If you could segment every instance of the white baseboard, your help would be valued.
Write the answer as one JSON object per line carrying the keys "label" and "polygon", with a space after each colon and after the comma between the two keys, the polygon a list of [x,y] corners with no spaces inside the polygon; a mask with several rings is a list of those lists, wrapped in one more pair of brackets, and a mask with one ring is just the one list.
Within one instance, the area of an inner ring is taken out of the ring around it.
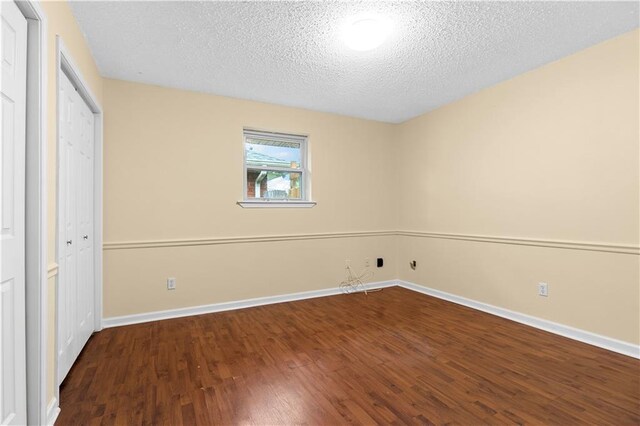
{"label": "white baseboard", "polygon": [[[632,357],[640,359],[640,346],[618,340],[536,317],[531,316],[423,286],[402,280],[391,280],[366,284],[368,289],[383,288],[397,285],[404,288],[475,309],[565,337]],[[342,294],[341,290],[337,287],[326,289],[257,298],[184,308],[107,318],[103,318],[103,327],[107,328],[196,315],[233,310],[285,302]]]}
{"label": "white baseboard", "polygon": [[640,358],[640,346],[593,333],[554,322],[531,316],[466,298],[405,281],[398,280],[398,285],[405,288],[431,296],[475,309],[520,323],[539,329],[575,340],[635,358]]}
{"label": "white baseboard", "polygon": [[[190,307],[122,316],[106,318],[102,321],[103,328],[107,328],[182,317],[219,312],[293,301],[335,295],[344,293],[337,287],[333,288],[309,291],[275,296],[271,296],[235,301]],[[372,289],[388,287],[398,285],[395,280],[369,283],[365,284],[367,289]]]}
{"label": "white baseboard", "polygon": [[54,425],[57,418],[61,410],[60,409],[57,402],[57,399],[54,397],[49,403],[47,407],[47,417],[46,421],[47,421],[46,425],[50,426]]}

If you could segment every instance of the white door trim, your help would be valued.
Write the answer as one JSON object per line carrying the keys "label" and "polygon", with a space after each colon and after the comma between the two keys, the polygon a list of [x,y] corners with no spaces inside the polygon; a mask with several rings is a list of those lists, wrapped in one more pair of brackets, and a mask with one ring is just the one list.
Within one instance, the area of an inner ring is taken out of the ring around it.
{"label": "white door trim", "polygon": [[47,19],[45,14],[37,0],[21,0],[15,2],[28,23],[27,68],[26,161],[26,219],[25,223],[26,237],[26,307],[27,417],[29,424],[44,424],[46,421],[48,400],[46,402],[47,386],[47,359],[48,344],[47,327],[48,281],[47,274],[47,241],[48,237],[47,208],[47,104]]}
{"label": "white door trim", "polygon": [[[94,331],[102,330],[102,243],[103,239],[102,228],[102,183],[103,133],[102,129],[103,115],[102,108],[80,71],[59,34],[56,38],[56,92],[59,98],[62,77],[64,73],[77,88],[78,92],[95,117],[94,154],[94,233],[93,243],[94,263],[94,298],[95,302],[94,313]],[[57,263],[61,264],[59,256],[61,252],[60,230],[62,226],[61,219],[60,203],[58,201],[56,216],[57,229],[56,233]],[[58,309],[56,315],[56,366],[55,371],[56,397],[59,401],[59,380],[57,371],[58,337]],[[57,138],[58,154],[60,151],[60,141],[59,126],[57,126]],[[57,108],[56,122],[58,123],[60,114],[58,101]],[[59,198],[60,189],[58,180],[57,194]],[[59,156],[56,164],[60,163]]]}

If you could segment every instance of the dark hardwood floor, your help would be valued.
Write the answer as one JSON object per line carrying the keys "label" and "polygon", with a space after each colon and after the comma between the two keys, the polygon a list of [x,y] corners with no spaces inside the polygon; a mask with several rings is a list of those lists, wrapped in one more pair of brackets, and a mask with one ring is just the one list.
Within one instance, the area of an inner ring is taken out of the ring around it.
{"label": "dark hardwood floor", "polygon": [[94,334],[61,388],[61,413],[56,424],[168,424],[172,425],[247,424],[272,425],[309,424],[524,424],[598,424],[631,425],[640,423],[640,361],[394,286],[369,295],[342,295],[109,329]]}

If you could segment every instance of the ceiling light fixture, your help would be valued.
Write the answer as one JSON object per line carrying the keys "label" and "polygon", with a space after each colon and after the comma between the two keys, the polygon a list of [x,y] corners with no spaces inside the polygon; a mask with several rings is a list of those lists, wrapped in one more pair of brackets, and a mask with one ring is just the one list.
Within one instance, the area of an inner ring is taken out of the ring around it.
{"label": "ceiling light fixture", "polygon": [[347,24],[344,29],[343,38],[347,46],[354,50],[361,51],[366,51],[371,50],[381,45],[386,39],[390,32],[390,26],[387,20],[380,18],[367,17],[355,20]]}

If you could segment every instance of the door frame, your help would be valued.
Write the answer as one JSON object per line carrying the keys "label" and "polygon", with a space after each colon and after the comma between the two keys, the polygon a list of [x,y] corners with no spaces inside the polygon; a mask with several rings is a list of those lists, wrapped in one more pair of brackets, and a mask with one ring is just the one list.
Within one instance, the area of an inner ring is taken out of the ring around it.
{"label": "door frame", "polygon": [[[80,71],[69,51],[66,47],[61,37],[56,35],[56,92],[57,96],[56,111],[56,121],[57,167],[59,177],[60,157],[60,130],[58,125],[60,117],[60,97],[61,81],[64,73],[76,87],[82,99],[86,102],[94,117],[94,193],[93,212],[94,216],[93,227],[94,279],[94,331],[100,331],[102,327],[102,257],[103,233],[102,218],[103,192],[102,188],[103,178],[103,110]],[[58,178],[56,193],[57,200],[56,213],[56,258],[59,264],[64,242],[60,238],[60,231],[64,225],[64,214],[59,201],[61,188]],[[59,285],[56,288],[56,322],[55,326],[56,340],[56,358],[54,375],[56,392],[56,397],[59,401],[58,352],[58,330],[60,306]],[[65,277],[61,273],[58,278],[59,283]]]}
{"label": "door frame", "polygon": [[52,372],[47,371],[48,338],[47,317],[48,293],[48,262],[47,245],[48,241],[47,168],[47,86],[48,82],[47,41],[48,29],[46,15],[37,0],[20,0],[14,2],[27,21],[27,83],[26,112],[25,212],[25,271],[27,402],[27,421],[31,424],[43,424],[49,420],[47,393],[47,376]]}

